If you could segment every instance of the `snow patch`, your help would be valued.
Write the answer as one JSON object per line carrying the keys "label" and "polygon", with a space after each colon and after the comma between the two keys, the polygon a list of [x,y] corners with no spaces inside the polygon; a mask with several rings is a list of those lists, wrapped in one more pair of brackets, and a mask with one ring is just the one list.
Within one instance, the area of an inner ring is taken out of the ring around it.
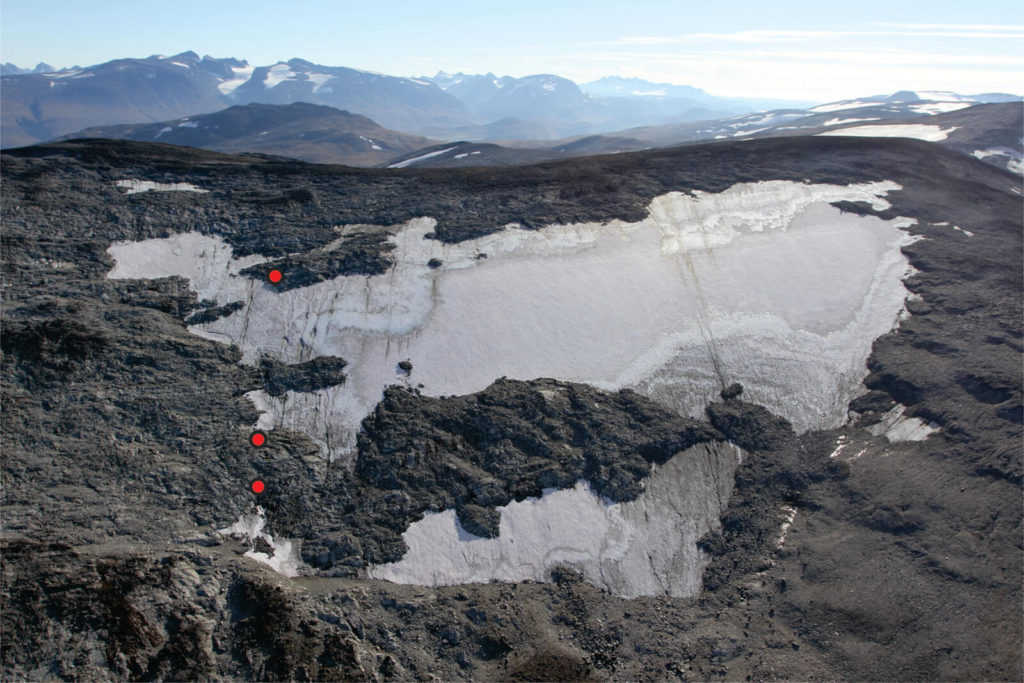
{"label": "snow patch", "polygon": [[979,159],[984,159],[993,156],[1010,156],[1010,152],[1004,149],[998,148],[992,148],[994,149],[982,150],[976,150],[972,152],[972,156]]}
{"label": "snow patch", "polygon": [[432,152],[396,163],[389,165],[388,168],[404,168],[415,163],[442,155],[456,148],[454,146],[449,148]]}
{"label": "snow patch", "polygon": [[250,79],[256,67],[246,65],[241,67],[230,67],[234,77],[225,80],[218,84],[218,89],[221,93],[226,95],[231,93],[240,86]]}
{"label": "snow patch", "polygon": [[883,102],[848,101],[822,105],[807,110],[816,113],[828,113],[850,109],[872,106],[881,106]]}
{"label": "snow patch", "polygon": [[160,137],[160,136],[172,131],[174,129],[171,127],[163,127],[156,135],[155,137]]}
{"label": "snow patch", "polygon": [[373,139],[365,137],[360,135],[359,138],[371,145],[371,148],[380,152],[382,149]]}
{"label": "snow patch", "polygon": [[891,125],[879,125],[859,126],[818,133],[819,136],[849,136],[872,137],[898,137],[913,138],[933,142],[945,140],[949,134],[959,128],[955,126],[944,129],[937,125],[925,124],[893,124]]}
{"label": "snow patch", "polygon": [[739,131],[733,134],[733,137],[752,135],[761,132],[765,131],[771,128],[758,128],[750,130]]}
{"label": "snow patch", "polygon": [[189,183],[161,183],[150,181],[130,179],[116,181],[116,186],[122,188],[126,188],[128,195],[150,191],[164,192],[173,191],[184,191],[200,193],[208,193],[208,190],[202,189]]}
{"label": "snow patch", "polygon": [[244,540],[253,545],[258,538],[264,541],[274,550],[273,555],[251,549],[243,556],[270,566],[273,570],[285,576],[293,578],[299,576],[303,563],[300,552],[300,542],[296,540],[284,539],[275,542],[273,536],[263,531],[266,525],[265,512],[262,507],[256,507],[256,514],[244,514],[231,526],[218,530],[218,533]]}
{"label": "snow patch", "polygon": [[824,126],[829,126],[852,123],[859,122],[877,121],[882,119],[875,117],[877,118],[850,118],[848,119],[834,118],[821,124]]}
{"label": "snow patch", "polygon": [[200,123],[193,121],[185,120],[178,124],[177,127],[182,128],[180,127],[193,128],[198,128]]}
{"label": "snow patch", "polygon": [[911,105],[909,108],[913,111],[919,113],[932,115],[954,111],[966,108],[972,106],[972,103],[966,102],[933,102],[928,104]]}
{"label": "snow patch", "polygon": [[327,82],[334,77],[328,74],[321,74],[315,73],[313,74],[308,74],[308,80],[314,84],[313,92],[319,92],[326,82]]}
{"label": "snow patch", "polygon": [[776,540],[775,545],[775,549],[781,549],[784,545],[791,526],[795,518],[797,512],[796,508],[790,505],[782,505],[780,511],[782,522],[779,535]]}
{"label": "snow patch", "polygon": [[990,157],[996,157],[1001,156],[1006,157],[1005,167],[1012,172],[1019,174],[1024,174],[1024,158],[1019,151],[1009,148],[1003,147],[1001,148],[993,148],[973,151],[971,155],[978,159],[983,160]]}
{"label": "snow patch", "polygon": [[269,89],[277,86],[282,82],[291,78],[296,75],[286,63],[279,63],[269,69],[263,83],[265,88]]}
{"label": "snow patch", "polygon": [[529,498],[498,508],[501,514],[498,538],[482,539],[463,530],[454,510],[426,514],[423,519],[410,525],[403,537],[409,549],[401,561],[369,568],[370,577],[401,583],[435,586],[492,581],[549,581],[552,568],[569,566],[582,573],[586,581],[625,598],[658,595],[689,597],[700,593],[703,571],[710,559],[696,546],[699,538],[718,527],[733,487],[733,475],[742,451],[728,443],[698,444],[676,455],[646,478],[644,491],[633,501],[615,504],[598,496],[586,481],[579,481],[573,489],[545,491],[541,498]]}

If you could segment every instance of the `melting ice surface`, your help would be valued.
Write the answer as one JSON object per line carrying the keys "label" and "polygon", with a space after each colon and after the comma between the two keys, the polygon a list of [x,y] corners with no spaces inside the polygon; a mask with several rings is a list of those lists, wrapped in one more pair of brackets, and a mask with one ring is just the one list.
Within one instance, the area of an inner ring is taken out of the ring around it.
{"label": "melting ice surface", "polygon": [[[347,383],[311,393],[249,394],[262,414],[258,428],[286,427],[306,432],[329,457],[351,458],[359,423],[380,399],[384,387],[401,381],[395,365],[408,358],[413,364],[411,379],[430,395],[458,395],[482,390],[500,376],[521,379],[545,377],[588,383],[607,390],[631,387],[684,414],[699,416],[725,383],[742,382],[746,398],[788,418],[800,430],[838,426],[846,419],[846,405],[861,383],[872,342],[895,326],[907,293],[900,280],[910,272],[899,248],[913,240],[903,231],[910,219],[885,220],[842,213],[827,203],[846,199],[886,209],[885,194],[900,187],[891,181],[847,186],[772,181],[737,185],[721,193],[670,193],[653,199],[646,219],[636,223],[554,225],[535,232],[512,226],[480,239],[448,245],[423,237],[436,226],[431,218],[412,219],[394,234],[396,264],[381,276],[346,276],[281,293],[268,284],[239,276],[240,269],[264,260],[256,255],[237,260],[222,240],[193,233],[109,247],[116,264],[109,278],[187,277],[200,298],[223,304],[241,300],[246,305],[231,316],[188,328],[197,335],[240,346],[247,363],[266,355],[291,364],[328,354],[349,360]],[[426,264],[434,257],[444,264],[434,270]]]}
{"label": "melting ice surface", "polygon": [[582,481],[574,489],[546,491],[541,498],[531,498],[501,507],[500,536],[491,540],[474,536],[462,529],[454,510],[428,514],[402,534],[409,549],[401,561],[370,568],[370,576],[395,582],[435,586],[488,581],[492,579],[514,582],[526,580],[547,581],[551,570],[559,566],[570,566],[583,574],[585,580],[622,597],[665,594],[684,598],[700,593],[702,575],[708,559],[696,542],[707,532],[720,527],[720,519],[732,490],[734,471],[742,454],[737,447],[723,443],[699,444],[673,457],[645,480],[645,490],[633,501],[614,504],[600,498]]}

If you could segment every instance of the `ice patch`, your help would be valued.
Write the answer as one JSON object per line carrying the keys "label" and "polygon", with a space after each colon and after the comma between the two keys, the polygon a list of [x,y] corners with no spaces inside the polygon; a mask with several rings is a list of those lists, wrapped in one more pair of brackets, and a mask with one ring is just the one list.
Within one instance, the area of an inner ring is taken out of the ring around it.
{"label": "ice patch", "polygon": [[933,142],[945,140],[949,134],[958,129],[958,127],[950,127],[944,129],[937,125],[925,124],[895,124],[891,125],[881,125],[859,126],[818,133],[819,136],[850,136],[873,137],[898,137],[913,138]]}
{"label": "ice patch", "polygon": [[200,193],[208,193],[209,191],[198,187],[188,183],[161,183],[150,181],[129,179],[116,181],[116,186],[122,188],[126,188],[128,195],[150,191],[166,192],[173,191],[184,191]]}
{"label": "ice patch", "polygon": [[264,541],[274,550],[273,555],[251,549],[244,554],[244,556],[268,565],[275,571],[287,577],[294,577],[299,576],[303,563],[300,552],[300,542],[293,540],[280,540],[275,542],[273,536],[264,532],[266,521],[264,516],[265,512],[262,507],[256,507],[256,514],[244,514],[231,526],[218,530],[218,533],[245,540],[252,545],[258,538]]}
{"label": "ice patch", "polygon": [[645,490],[633,501],[613,504],[598,497],[584,480],[571,489],[545,491],[543,497],[514,502],[498,509],[501,513],[499,538],[483,539],[463,530],[453,510],[426,514],[423,519],[410,525],[403,537],[409,549],[401,561],[369,568],[370,577],[401,583],[436,586],[491,581],[549,581],[552,568],[569,566],[583,574],[585,580],[624,598],[660,595],[691,597],[700,593],[703,570],[710,559],[696,546],[699,538],[718,527],[733,487],[733,475],[741,453],[733,444],[720,443],[699,444],[673,457],[644,480]]}
{"label": "ice patch", "polygon": [[927,423],[921,419],[904,417],[905,406],[898,404],[882,416],[882,420],[866,429],[875,436],[884,436],[889,442],[922,441],[940,430],[939,425],[931,422]]}
{"label": "ice patch", "polygon": [[404,168],[415,163],[428,159],[439,156],[456,148],[454,147],[449,148],[432,152],[396,163],[388,166],[388,168]]}
{"label": "ice patch", "polygon": [[260,398],[261,428],[283,425],[306,432],[329,457],[350,457],[359,425],[395,380],[396,363],[410,358],[426,396],[459,395],[482,390],[500,376],[521,379],[547,377],[591,384],[608,391],[631,387],[680,413],[699,417],[725,384],[741,381],[747,398],[789,419],[798,430],[835,427],[845,423],[848,403],[859,388],[873,341],[896,325],[907,293],[900,280],[911,272],[899,248],[914,240],[900,229],[913,222],[842,213],[828,202],[864,201],[881,210],[889,206],[882,196],[900,187],[890,182],[840,186],[773,181],[738,185],[720,193],[670,193],[652,200],[647,219],[634,223],[554,225],[535,232],[512,226],[479,239],[451,245],[424,238],[436,225],[429,217],[411,220],[393,235],[395,265],[380,276],[346,276],[285,292],[237,274],[241,269],[264,260],[257,255],[235,260],[221,239],[189,233],[165,239],[113,245],[109,250],[117,263],[108,278],[185,276],[201,299],[247,302],[245,308],[224,318],[189,328],[195,335],[240,346],[245,363],[267,356],[291,364],[330,354],[350,361],[346,384],[313,392]]}

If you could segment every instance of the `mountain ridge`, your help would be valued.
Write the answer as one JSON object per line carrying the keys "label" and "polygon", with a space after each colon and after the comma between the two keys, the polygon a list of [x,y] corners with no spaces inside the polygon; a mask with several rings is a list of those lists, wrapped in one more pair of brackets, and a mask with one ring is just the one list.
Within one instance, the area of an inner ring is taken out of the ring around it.
{"label": "mountain ridge", "polygon": [[437,141],[385,129],[367,117],[323,105],[296,102],[287,105],[259,104],[236,105],[212,114],[196,115],[159,123],[93,127],[77,132],[59,139],[100,137],[156,142],[202,148],[228,153],[250,152],[286,156],[309,162],[369,166],[381,164],[399,155],[432,145]]}

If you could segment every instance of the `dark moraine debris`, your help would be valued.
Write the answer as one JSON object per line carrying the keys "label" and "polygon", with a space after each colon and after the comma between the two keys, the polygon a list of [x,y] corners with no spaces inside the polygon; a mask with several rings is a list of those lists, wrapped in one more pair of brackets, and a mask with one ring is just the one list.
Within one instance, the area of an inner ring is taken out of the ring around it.
{"label": "dark moraine debris", "polygon": [[213,306],[199,310],[188,316],[185,320],[186,324],[191,325],[206,324],[222,318],[227,317],[240,310],[246,305],[241,301],[235,301],[222,306]]}
{"label": "dark moraine debris", "polygon": [[339,246],[294,254],[243,269],[240,275],[265,281],[270,271],[275,269],[281,271],[283,277],[276,287],[283,291],[311,285],[345,275],[376,275],[385,272],[392,264],[390,254],[396,246],[388,240],[389,233],[381,230],[347,236]]}
{"label": "dark moraine debris", "polygon": [[349,363],[341,358],[330,356],[322,356],[300,364],[285,364],[270,358],[263,358],[260,363],[260,370],[262,374],[264,388],[270,396],[282,396],[288,391],[309,392],[345,383],[346,376],[343,370]]}

